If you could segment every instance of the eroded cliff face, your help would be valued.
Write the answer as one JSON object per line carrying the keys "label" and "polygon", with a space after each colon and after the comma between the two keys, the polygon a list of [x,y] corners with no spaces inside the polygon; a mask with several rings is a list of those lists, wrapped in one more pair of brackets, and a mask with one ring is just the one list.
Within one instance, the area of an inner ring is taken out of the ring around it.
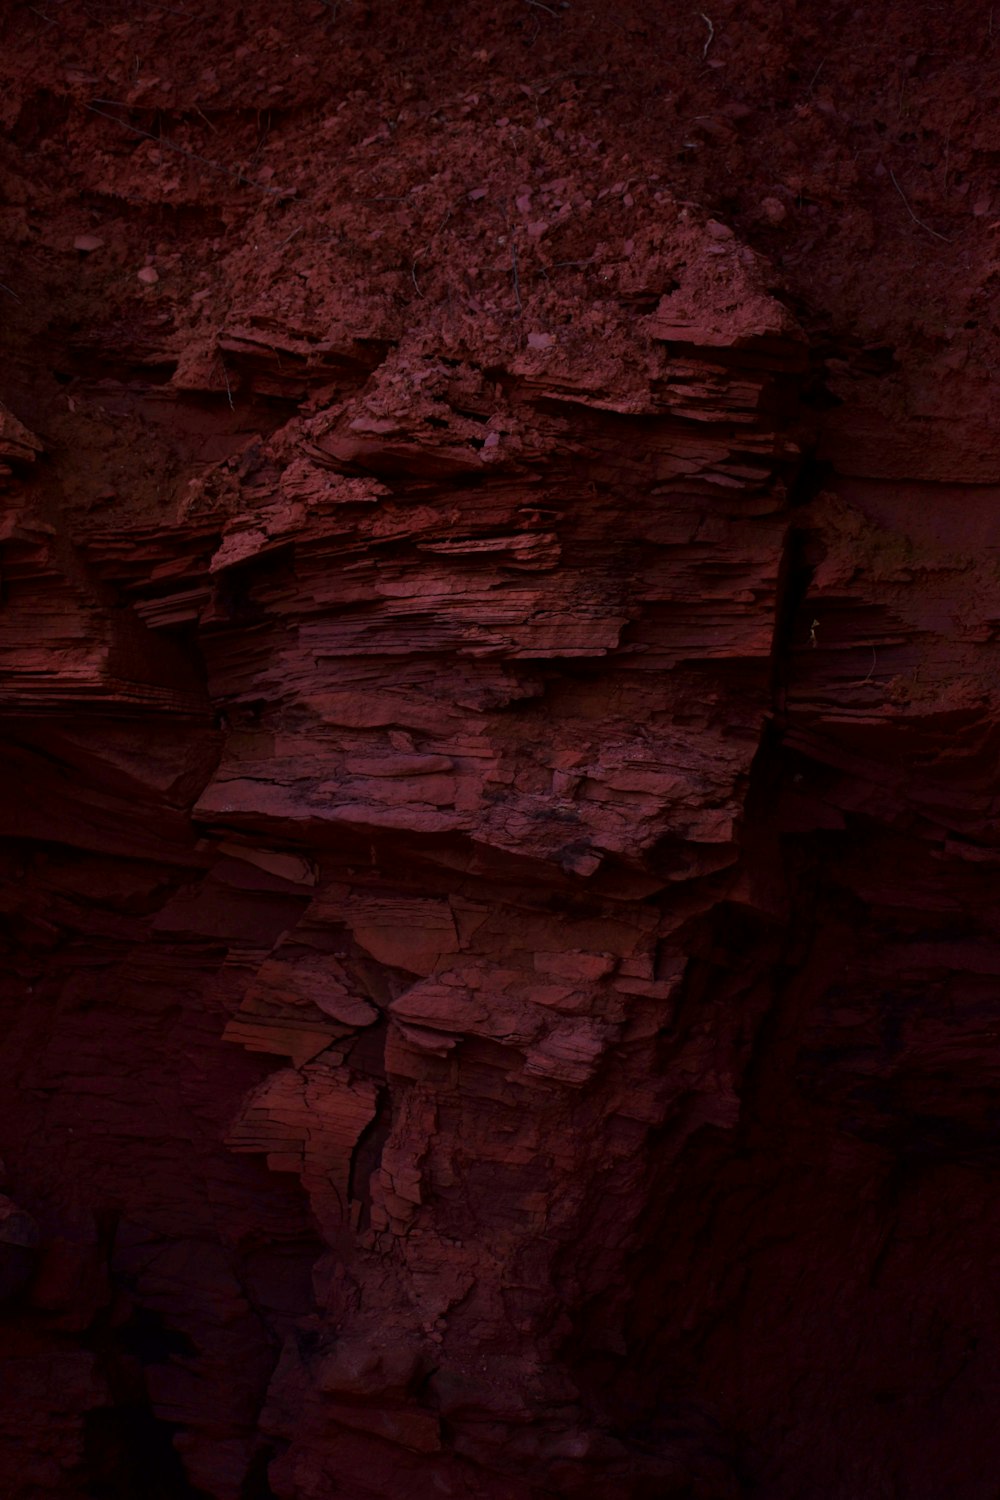
{"label": "eroded cliff face", "polygon": [[446,6],[47,3],[11,6],[5,25],[0,682],[5,953],[0,1114],[0,1471],[9,1497],[486,1497],[993,1497],[999,1313],[997,780],[1000,450],[994,425],[993,29],[989,7],[968,10],[960,37],[932,5],[872,17],[864,9],[722,5],[704,16],[631,1],[601,10],[514,0],[476,15]]}

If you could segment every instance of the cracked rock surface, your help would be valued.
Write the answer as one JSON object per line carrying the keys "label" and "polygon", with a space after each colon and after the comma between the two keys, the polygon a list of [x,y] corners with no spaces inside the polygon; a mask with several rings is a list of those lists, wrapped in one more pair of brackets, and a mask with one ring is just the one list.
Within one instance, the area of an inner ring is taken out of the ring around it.
{"label": "cracked rock surface", "polygon": [[1000,813],[1000,447],[996,382],[996,39],[989,6],[866,8],[726,0],[707,15],[641,0],[596,7],[508,0],[482,11],[435,3],[14,1],[0,20],[0,721],[0,1062],[0,1490],[7,1500],[422,1500],[422,1496],[598,1500],[996,1500],[1000,1255]]}

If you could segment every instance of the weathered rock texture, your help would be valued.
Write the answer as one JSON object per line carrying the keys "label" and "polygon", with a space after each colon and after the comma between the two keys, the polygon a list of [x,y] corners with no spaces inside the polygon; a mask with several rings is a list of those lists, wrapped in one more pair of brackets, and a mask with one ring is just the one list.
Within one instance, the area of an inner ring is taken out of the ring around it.
{"label": "weathered rock texture", "polygon": [[0,1128],[0,1492],[10,1499],[406,1500],[432,1496],[820,1500],[995,1500],[1000,1369],[1000,932],[997,748],[1000,735],[1000,442],[996,419],[996,29],[988,6],[887,8],[722,2],[706,14],[661,4],[293,2],[8,5],[3,33],[0,714],[4,964]]}

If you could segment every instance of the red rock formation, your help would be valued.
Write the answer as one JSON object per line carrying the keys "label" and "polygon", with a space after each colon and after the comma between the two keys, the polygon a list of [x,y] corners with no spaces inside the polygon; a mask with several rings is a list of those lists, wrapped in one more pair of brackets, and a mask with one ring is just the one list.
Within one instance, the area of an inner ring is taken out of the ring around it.
{"label": "red rock formation", "polygon": [[7,322],[0,399],[3,1006],[0,1217],[0,1475],[10,1497],[485,1497],[979,1497],[994,1493],[996,1065],[996,485],[992,143],[979,115],[996,95],[991,11],[973,6],[959,35],[930,3],[888,14],[882,36],[862,9],[725,4],[708,15],[629,1],[599,10],[515,0],[476,14],[434,4],[71,5],[49,0],[5,18],[0,293]]}

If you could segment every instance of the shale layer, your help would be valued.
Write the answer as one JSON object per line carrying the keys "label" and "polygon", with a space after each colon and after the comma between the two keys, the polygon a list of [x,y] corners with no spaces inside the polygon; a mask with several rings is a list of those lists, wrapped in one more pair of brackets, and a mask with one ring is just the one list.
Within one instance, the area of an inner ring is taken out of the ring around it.
{"label": "shale layer", "polygon": [[7,1500],[538,1499],[995,1500],[1000,1359],[998,1150],[1000,455],[995,298],[1000,25],[987,5],[880,7],[722,1],[707,14],[645,0],[507,0],[479,12],[442,2],[10,3],[0,23],[0,315],[0,832],[4,947],[0,1039],[0,1489]]}

